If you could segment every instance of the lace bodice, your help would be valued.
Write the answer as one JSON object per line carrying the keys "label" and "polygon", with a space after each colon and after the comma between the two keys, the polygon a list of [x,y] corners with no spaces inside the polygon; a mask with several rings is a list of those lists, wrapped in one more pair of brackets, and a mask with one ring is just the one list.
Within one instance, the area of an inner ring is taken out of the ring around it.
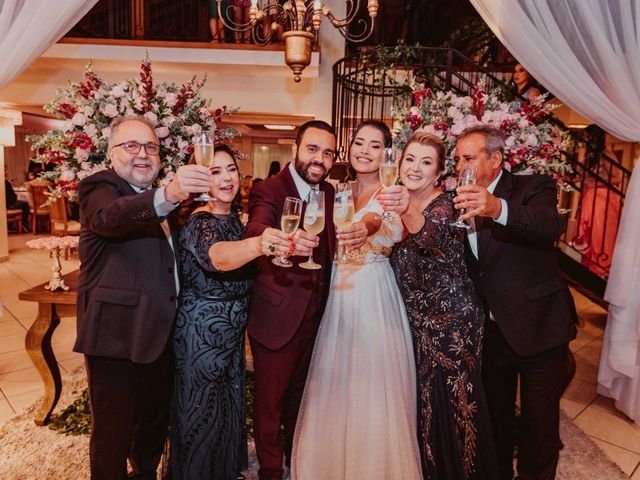
{"label": "lace bodice", "polygon": [[[383,221],[379,230],[368,238],[365,244],[361,249],[349,251],[347,255],[349,264],[363,264],[387,260],[391,253],[393,246],[402,239],[403,225],[398,215],[394,213],[393,218]],[[380,204],[376,199],[376,194],[374,194],[367,204],[354,215],[354,222],[358,222],[369,213],[382,214],[384,210]]]}

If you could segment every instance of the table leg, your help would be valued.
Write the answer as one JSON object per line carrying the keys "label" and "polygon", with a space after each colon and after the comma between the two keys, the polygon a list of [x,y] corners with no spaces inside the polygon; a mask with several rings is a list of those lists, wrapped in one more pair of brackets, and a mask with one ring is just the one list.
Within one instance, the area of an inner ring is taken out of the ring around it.
{"label": "table leg", "polygon": [[35,411],[35,424],[44,425],[48,422],[49,418],[59,399],[62,387],[60,371],[51,345],[51,338],[60,321],[53,304],[47,303],[39,303],[38,315],[26,335],[25,346],[28,353],[43,381],[45,389],[42,405]]}

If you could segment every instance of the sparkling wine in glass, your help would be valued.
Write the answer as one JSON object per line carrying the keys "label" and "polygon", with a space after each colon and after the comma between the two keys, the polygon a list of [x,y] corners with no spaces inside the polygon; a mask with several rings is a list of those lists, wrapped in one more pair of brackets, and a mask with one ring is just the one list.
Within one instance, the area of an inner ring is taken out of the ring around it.
{"label": "sparkling wine in glass", "polygon": [[[459,174],[457,183],[458,187],[475,184],[477,177],[477,172],[476,167],[472,166],[467,166],[461,170],[460,174]],[[454,222],[450,225],[460,228],[464,228],[468,229],[472,227],[468,221],[464,221],[459,218]],[[460,217],[466,213],[466,209],[460,209]]]}
{"label": "sparkling wine in glass", "polygon": [[[324,192],[317,189],[311,189],[309,196],[309,200],[305,212],[303,224],[304,230],[313,235],[318,235],[325,229],[325,209]],[[307,261],[298,265],[302,268],[314,270],[322,268],[323,267],[313,261],[313,251],[311,251]]]}
{"label": "sparkling wine in glass", "polygon": [[[395,159],[393,148],[387,148],[384,160],[381,163],[379,167],[379,176],[381,184],[384,188],[390,187],[396,184],[398,177],[398,165]],[[379,218],[385,220],[392,218],[391,214],[385,210]]]}
{"label": "sparkling wine in glass", "polygon": [[[355,211],[351,186],[349,183],[339,183],[337,186],[334,203],[333,220],[337,228],[343,228],[348,227],[353,224]],[[343,263],[347,261],[346,251],[346,247],[340,245],[337,259],[338,263]]]}
{"label": "sparkling wine in glass", "polygon": [[[212,132],[206,131],[202,131],[197,137],[193,145],[194,151],[194,156],[197,164],[209,168],[212,166],[214,159],[214,137]],[[193,200],[207,202],[215,199],[205,192],[198,196]]]}
{"label": "sparkling wine in glass", "polygon": [[[302,202],[300,199],[293,197],[286,197],[281,218],[281,230],[288,235],[293,235],[296,231],[299,225],[302,207]],[[293,264],[284,256],[278,256],[271,261],[276,265],[283,267],[291,267]]]}

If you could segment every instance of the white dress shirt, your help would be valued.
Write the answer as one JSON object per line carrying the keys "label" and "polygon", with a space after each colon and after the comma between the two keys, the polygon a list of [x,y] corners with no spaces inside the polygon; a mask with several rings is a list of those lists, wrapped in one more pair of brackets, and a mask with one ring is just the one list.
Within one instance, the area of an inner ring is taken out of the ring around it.
{"label": "white dress shirt", "polygon": [[[475,222],[475,218],[474,221],[470,222],[471,228],[468,230],[467,235],[470,247],[475,257],[478,258],[478,243]],[[506,225],[508,217],[508,209],[506,200],[499,198],[501,205],[501,214],[497,219],[493,219],[493,221],[501,225]],[[487,188],[487,191],[492,194],[503,173],[501,169],[498,175]]]}
{"label": "white dress shirt", "polygon": [[[170,212],[176,208],[178,204],[172,203],[166,200],[165,193],[165,187],[163,186],[156,189],[154,193],[154,208],[157,216],[161,218],[167,216]],[[180,289],[177,262],[170,228],[167,220],[165,219],[160,224],[164,232],[171,249],[174,251],[174,268],[173,268],[176,293],[179,293]],[[130,184],[130,185],[137,193],[141,193],[147,190]]]}
{"label": "white dress shirt", "polygon": [[313,187],[306,182],[298,173],[295,168],[291,161],[288,166],[290,172],[296,186],[299,196],[302,201],[307,201],[310,192]]}

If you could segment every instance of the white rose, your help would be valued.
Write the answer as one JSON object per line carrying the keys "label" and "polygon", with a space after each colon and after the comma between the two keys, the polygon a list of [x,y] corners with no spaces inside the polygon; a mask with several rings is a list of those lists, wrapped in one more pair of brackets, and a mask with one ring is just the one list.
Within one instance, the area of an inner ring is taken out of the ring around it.
{"label": "white rose", "polygon": [[143,106],[144,102],[143,98],[139,96],[137,98],[136,96],[134,103],[134,107],[139,110],[141,110]]}
{"label": "white rose", "polygon": [[85,116],[82,113],[78,112],[77,113],[76,112],[71,120],[73,124],[77,126],[84,126],[87,120]]}
{"label": "white rose", "polygon": [[116,117],[118,114],[118,110],[115,104],[107,103],[101,109],[102,113],[106,116],[110,118]]}
{"label": "white rose", "polygon": [[515,143],[515,139],[513,135],[510,135],[505,141],[505,146],[508,148],[512,148]]}
{"label": "white rose", "polygon": [[173,142],[173,138],[169,137],[167,137],[162,140],[162,144],[164,144],[166,146],[170,146]]}
{"label": "white rose", "polygon": [[465,129],[465,126],[463,122],[454,122],[451,127],[450,130],[451,133],[456,136],[460,135]]}
{"label": "white rose", "polygon": [[84,171],[91,170],[93,165],[89,162],[87,161],[81,162],[80,169]]}
{"label": "white rose", "polygon": [[520,128],[524,128],[523,129],[529,126],[529,122],[527,118],[525,117],[521,117],[518,123]]}
{"label": "white rose", "polygon": [[65,132],[67,132],[73,129],[74,127],[74,126],[71,120],[68,120],[64,122],[62,126],[62,130]]}
{"label": "white rose", "polygon": [[124,89],[121,85],[117,85],[112,88],[110,93],[113,97],[118,98],[125,97],[126,93]]}
{"label": "white rose", "polygon": [[94,124],[90,123],[89,123],[85,125],[83,129],[86,134],[93,139],[97,139],[97,128]]}
{"label": "white rose", "polygon": [[155,132],[159,139],[163,139],[169,135],[169,130],[167,127],[163,126],[158,128],[157,129],[156,127]]}
{"label": "white rose", "polygon": [[531,133],[527,136],[525,143],[527,145],[532,147],[537,145],[538,144],[538,140],[535,134]]}
{"label": "white rose", "polygon": [[65,181],[71,181],[75,179],[76,175],[74,171],[72,170],[63,170],[60,176],[60,180]]}
{"label": "white rose", "polygon": [[168,92],[164,98],[164,100],[165,104],[169,107],[171,107],[175,106],[178,97],[176,93]]}
{"label": "white rose", "polygon": [[108,138],[111,132],[111,128],[110,127],[106,127],[101,130],[101,134],[103,138]]}
{"label": "white rose", "polygon": [[148,111],[148,112],[144,114],[144,118],[148,120],[151,124],[155,126],[157,123],[157,116],[154,112],[150,111]]}
{"label": "white rose", "polygon": [[84,112],[85,116],[89,118],[93,116],[95,112],[92,106],[85,106],[84,108]]}
{"label": "white rose", "polygon": [[88,159],[89,155],[89,151],[84,149],[79,148],[75,148],[74,158],[80,162],[86,161]]}

